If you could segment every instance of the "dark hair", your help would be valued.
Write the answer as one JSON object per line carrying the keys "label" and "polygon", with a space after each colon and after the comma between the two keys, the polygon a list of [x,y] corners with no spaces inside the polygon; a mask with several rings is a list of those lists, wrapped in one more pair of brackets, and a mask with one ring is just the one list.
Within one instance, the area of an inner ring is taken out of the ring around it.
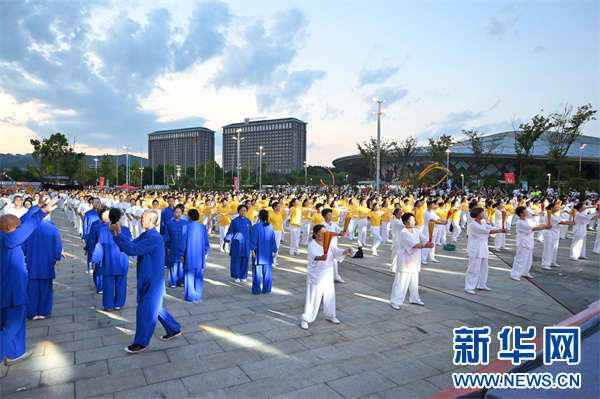
{"label": "dark hair", "polygon": [[313,231],[312,238],[315,239],[316,239],[316,235],[321,229],[325,228],[322,224],[318,224],[313,227]]}
{"label": "dark hair", "polygon": [[29,197],[25,199],[23,203],[24,205],[27,201],[28,202],[32,205],[33,205],[33,202],[31,197]]}
{"label": "dark hair", "polygon": [[394,217],[399,213],[403,211],[399,208],[395,208],[392,214]]}
{"label": "dark hair", "polygon": [[242,205],[238,205],[237,210],[238,214],[242,208],[245,208],[247,212],[248,209],[246,205],[240,204]]}
{"label": "dark hair", "polygon": [[269,216],[269,214],[267,210],[263,209],[259,211],[258,216],[259,220],[262,221],[264,226],[269,226],[269,220],[268,222]]}
{"label": "dark hair", "polygon": [[577,203],[576,206],[575,204],[573,208],[576,210],[578,210],[582,208],[583,207],[583,203],[581,202]]}
{"label": "dark hair", "polygon": [[188,212],[188,216],[189,220],[194,221],[198,221],[200,216],[198,211],[195,209],[190,209]]}
{"label": "dark hair", "polygon": [[518,217],[520,217],[526,209],[526,207],[520,206],[516,208],[515,212]]}
{"label": "dark hair", "polygon": [[289,204],[289,207],[293,207],[294,206],[294,202],[298,200],[297,198],[293,198],[293,200],[292,198]]}
{"label": "dark hair", "polygon": [[403,223],[406,223],[410,218],[411,217],[415,218],[413,217],[415,216],[411,213],[406,213],[404,214],[403,214],[401,219]]}
{"label": "dark hair", "polygon": [[161,203],[156,199],[155,198],[152,202],[152,204],[157,203]]}
{"label": "dark hair", "polygon": [[323,204],[322,203],[318,203],[315,205],[315,209],[323,208]]}
{"label": "dark hair", "polygon": [[111,223],[111,224],[115,224],[119,221],[121,217],[121,213],[120,209],[116,208],[111,208],[109,212],[109,219]]}
{"label": "dark hair", "polygon": [[325,218],[327,214],[332,213],[332,210],[330,208],[326,208],[322,210],[321,214],[323,218]]}
{"label": "dark hair", "polygon": [[470,210],[470,214],[471,218],[475,219],[478,215],[484,212],[484,209],[480,207],[475,207]]}
{"label": "dark hair", "polygon": [[174,207],[174,211],[176,209],[181,209],[182,213],[186,210],[185,209],[184,205],[180,204],[178,204]]}
{"label": "dark hair", "polygon": [[104,212],[109,211],[110,211],[110,208],[104,205],[103,206],[102,205],[98,211],[98,215],[101,216]]}

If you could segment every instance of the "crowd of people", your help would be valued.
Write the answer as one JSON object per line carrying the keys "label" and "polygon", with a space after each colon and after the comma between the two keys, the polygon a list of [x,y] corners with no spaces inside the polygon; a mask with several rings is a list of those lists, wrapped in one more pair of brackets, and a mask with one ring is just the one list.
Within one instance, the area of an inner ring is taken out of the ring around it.
{"label": "crowd of people", "polygon": [[[209,236],[219,236],[218,251],[230,253],[230,278],[236,283],[246,283],[252,265],[252,294],[270,294],[273,284],[273,269],[277,267],[282,241],[289,246],[289,257],[302,256],[300,248],[305,247],[308,258],[305,310],[300,317],[300,327],[306,329],[316,319],[321,303],[327,320],[337,325],[335,306],[335,283],[344,284],[338,265],[347,257],[380,256],[378,251],[382,243],[391,243],[391,258],[379,261],[388,265],[395,276],[391,289],[390,306],[400,310],[409,292],[409,303],[424,306],[418,291],[420,266],[440,262],[435,254],[441,247],[451,250],[454,244],[467,237],[468,266],[465,272],[464,291],[469,294],[492,290],[487,286],[489,246],[500,252],[506,250],[506,236],[516,233],[516,251],[510,275],[511,280],[531,279],[532,254],[536,240],[543,243],[542,270],[560,266],[556,261],[559,241],[571,230],[570,261],[586,260],[586,237],[590,228],[597,230],[593,253],[600,255],[599,208],[594,192],[584,199],[552,192],[491,190],[470,193],[447,190],[395,190],[387,188],[378,193],[369,188],[355,190],[347,186],[339,188],[288,188],[266,192],[134,191],[89,191],[79,192],[5,193],[0,204],[0,220],[2,259],[2,357],[10,364],[25,358],[25,319],[41,320],[51,314],[53,269],[64,255],[58,230],[49,219],[53,208],[60,207],[82,239],[82,245],[87,261],[81,270],[91,274],[105,312],[118,311],[125,305],[130,256],[136,259],[137,296],[136,331],[133,343],[124,350],[133,354],[145,350],[159,321],[165,330],[162,341],[181,336],[181,326],[163,307],[162,299],[167,289],[182,287],[185,301],[201,301],[205,265],[211,249]],[[338,248],[339,240],[347,240],[348,249]]]}

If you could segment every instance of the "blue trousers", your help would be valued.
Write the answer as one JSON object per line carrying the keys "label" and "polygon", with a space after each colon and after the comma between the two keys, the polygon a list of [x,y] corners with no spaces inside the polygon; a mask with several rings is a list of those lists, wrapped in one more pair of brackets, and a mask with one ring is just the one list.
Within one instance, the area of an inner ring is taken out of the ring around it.
{"label": "blue trousers", "polygon": [[138,304],[136,312],[136,332],[133,344],[137,344],[148,347],[156,326],[158,320],[165,330],[166,334],[170,334],[181,329],[181,325],[170,315],[163,306],[163,296],[156,297],[141,297]]}
{"label": "blue trousers", "polygon": [[96,292],[99,293],[103,292],[103,284],[102,267],[102,263],[97,263],[94,268],[92,276],[94,283],[96,287]]}
{"label": "blue trousers", "polygon": [[202,296],[203,286],[203,280],[204,268],[197,268],[199,269],[185,270],[184,273],[185,284],[184,287],[184,296],[185,300],[190,301],[197,301],[201,300]]}
{"label": "blue trousers", "polygon": [[126,301],[127,281],[127,275],[102,275],[103,293],[103,306],[105,310],[111,310],[117,307],[123,307]]}
{"label": "blue trousers", "polygon": [[27,318],[32,318],[35,316],[50,316],[53,303],[53,279],[30,279],[28,282],[28,287],[27,289],[28,295]]}
{"label": "blue trousers", "polygon": [[249,262],[249,257],[235,257],[231,256],[230,261],[230,267],[231,277],[235,279],[247,279],[248,274]]}
{"label": "blue trousers", "polygon": [[0,312],[0,361],[3,360],[5,355],[10,359],[15,359],[23,355],[26,351],[26,321],[27,305],[24,304],[16,306],[2,308]]}
{"label": "blue trousers", "polygon": [[92,269],[92,263],[91,261],[93,253],[92,255],[92,253],[88,251],[87,259],[88,271],[91,271]]}
{"label": "blue trousers", "polygon": [[172,287],[184,284],[184,280],[183,276],[184,272],[182,263],[180,262],[175,262],[173,265],[168,267],[169,273],[169,286]]}
{"label": "blue trousers", "polygon": [[267,293],[271,293],[272,283],[272,264],[267,264],[263,265],[253,265],[252,294],[261,294],[261,280],[262,282],[262,292]]}

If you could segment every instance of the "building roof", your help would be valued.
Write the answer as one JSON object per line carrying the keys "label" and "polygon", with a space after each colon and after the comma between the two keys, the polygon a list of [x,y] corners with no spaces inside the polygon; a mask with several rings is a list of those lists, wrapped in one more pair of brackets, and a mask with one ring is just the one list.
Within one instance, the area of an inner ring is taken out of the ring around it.
{"label": "building roof", "polygon": [[214,133],[216,132],[212,130],[204,127],[188,127],[190,128],[185,128],[166,130],[157,131],[147,134],[150,135],[156,135],[170,133],[188,132],[191,131],[196,130],[208,133]]}
{"label": "building roof", "polygon": [[295,122],[306,125],[307,123],[296,118],[290,117],[288,118],[273,119],[269,119],[254,121],[249,121],[248,125],[244,122],[234,123],[221,127],[223,128],[242,127],[250,125],[255,125],[275,123],[286,122]]}

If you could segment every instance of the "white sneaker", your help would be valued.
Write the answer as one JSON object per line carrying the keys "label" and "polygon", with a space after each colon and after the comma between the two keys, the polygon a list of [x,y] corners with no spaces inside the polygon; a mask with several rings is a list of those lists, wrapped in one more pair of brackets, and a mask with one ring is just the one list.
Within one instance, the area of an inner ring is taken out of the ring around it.
{"label": "white sneaker", "polygon": [[327,318],[326,320],[334,324],[340,324],[340,321],[335,317],[331,317],[333,318]]}
{"label": "white sneaker", "polygon": [[531,274],[527,274],[522,276],[525,277],[529,279],[534,279],[534,276],[530,275]]}
{"label": "white sneaker", "polygon": [[379,254],[376,252],[372,252],[372,255],[376,257],[379,257]]}
{"label": "white sneaker", "polygon": [[561,268],[561,265],[556,264],[552,264],[551,267],[554,267]]}
{"label": "white sneaker", "polygon": [[22,361],[29,357],[33,354],[33,351],[28,351],[23,354],[23,355],[19,357],[14,359],[10,359],[7,357],[4,362],[4,364],[8,366],[13,365]]}
{"label": "white sneaker", "polygon": [[225,251],[222,247],[218,249],[220,250],[218,251],[222,252],[226,252]]}
{"label": "white sneaker", "polygon": [[411,302],[411,304],[420,305],[420,306],[424,306],[424,303],[420,300],[419,300],[415,302]]}
{"label": "white sneaker", "polygon": [[335,282],[343,284],[346,282],[340,277],[336,277],[338,278],[334,278],[334,282]]}
{"label": "white sneaker", "polygon": [[238,282],[242,281],[238,278],[237,278],[233,281]]}
{"label": "white sneaker", "polygon": [[517,277],[513,277],[511,276],[510,278],[515,281],[521,281],[521,279]]}
{"label": "white sneaker", "polygon": [[306,321],[302,320],[301,321],[300,327],[305,330],[307,330],[309,327],[308,323]]}
{"label": "white sneaker", "polygon": [[428,262],[427,261],[423,261],[422,259],[421,264],[424,265],[428,265]]}
{"label": "white sneaker", "polygon": [[400,306],[392,303],[390,303],[391,307],[396,310],[400,310]]}
{"label": "white sneaker", "polygon": [[430,260],[429,261],[429,262],[436,263],[440,263],[440,261],[436,259],[432,259]]}
{"label": "white sneaker", "polygon": [[491,289],[486,286],[482,288],[477,288],[477,290],[484,291],[492,291]]}
{"label": "white sneaker", "polygon": [[574,261],[578,261],[578,259],[573,257],[569,257],[569,260]]}
{"label": "white sneaker", "polygon": [[548,270],[552,270],[550,266],[541,266],[541,269]]}
{"label": "white sneaker", "polygon": [[465,289],[464,291],[469,294],[475,295],[475,291],[471,289]]}

